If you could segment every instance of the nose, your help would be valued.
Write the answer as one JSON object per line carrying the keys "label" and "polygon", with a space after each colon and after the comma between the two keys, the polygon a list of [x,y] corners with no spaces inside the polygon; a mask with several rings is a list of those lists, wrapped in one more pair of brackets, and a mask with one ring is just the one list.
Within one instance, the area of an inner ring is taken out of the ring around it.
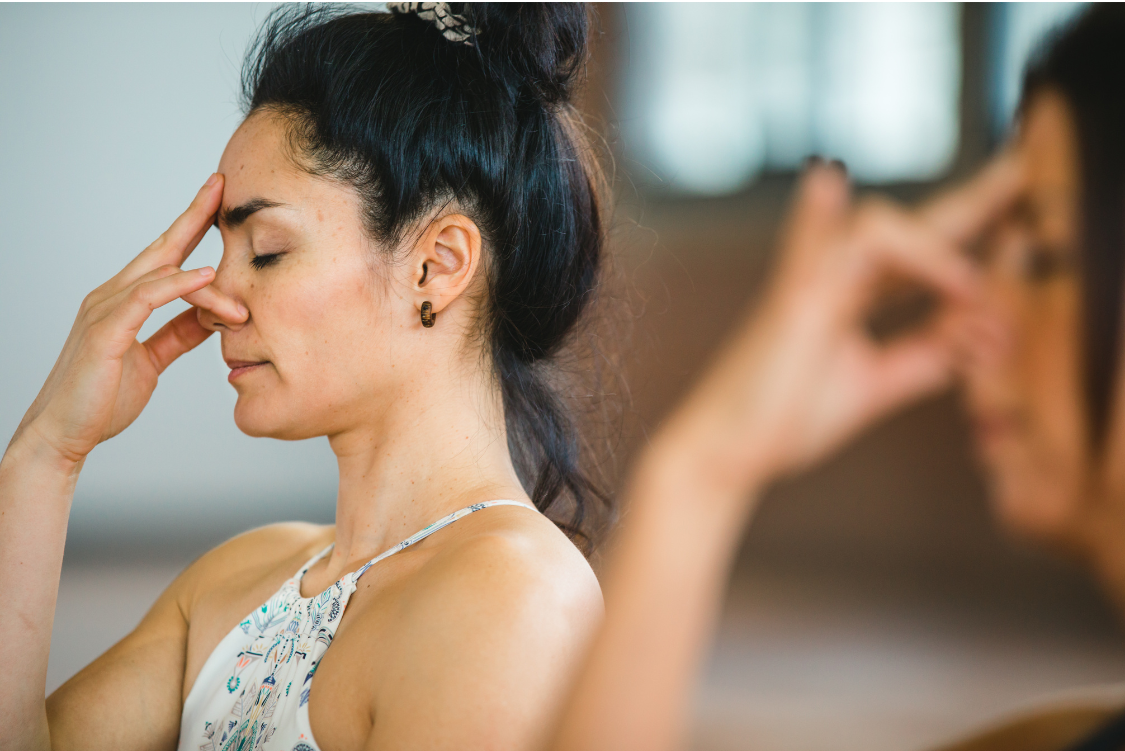
{"label": "nose", "polygon": [[969,391],[979,395],[988,394],[1007,393],[1012,390],[1014,373],[1021,337],[1021,333],[1009,291],[994,272],[986,275],[981,297],[967,319],[959,368]]}
{"label": "nose", "polygon": [[211,284],[194,294],[197,299],[188,301],[197,306],[197,317],[200,324],[205,328],[212,331],[238,331],[248,323],[250,316],[249,309],[239,293],[237,281],[233,279],[228,265],[225,269],[225,263],[221,261],[216,270],[215,278]]}

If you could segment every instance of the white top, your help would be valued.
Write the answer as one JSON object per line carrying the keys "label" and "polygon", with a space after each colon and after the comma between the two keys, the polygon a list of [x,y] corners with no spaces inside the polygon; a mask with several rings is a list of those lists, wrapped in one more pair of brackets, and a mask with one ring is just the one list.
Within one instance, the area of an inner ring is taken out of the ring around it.
{"label": "white top", "polygon": [[321,658],[330,646],[343,613],[360,577],[374,564],[414,544],[463,517],[487,507],[500,505],[529,506],[515,501],[498,500],[471,505],[435,522],[308,599],[300,596],[300,583],[307,570],[331,550],[332,544],[309,561],[264,604],[252,612],[219,643],[204,664],[183,707],[178,751],[319,751],[309,724],[308,701],[311,682]]}

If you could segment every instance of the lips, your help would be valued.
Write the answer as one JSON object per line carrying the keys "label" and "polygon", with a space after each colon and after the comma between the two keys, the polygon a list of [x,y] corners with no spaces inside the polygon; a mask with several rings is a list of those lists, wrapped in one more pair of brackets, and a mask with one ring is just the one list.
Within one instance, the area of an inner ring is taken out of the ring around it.
{"label": "lips", "polygon": [[228,381],[233,382],[236,378],[259,369],[270,362],[268,361],[253,361],[231,360],[226,360],[227,365],[232,369],[228,376]]}

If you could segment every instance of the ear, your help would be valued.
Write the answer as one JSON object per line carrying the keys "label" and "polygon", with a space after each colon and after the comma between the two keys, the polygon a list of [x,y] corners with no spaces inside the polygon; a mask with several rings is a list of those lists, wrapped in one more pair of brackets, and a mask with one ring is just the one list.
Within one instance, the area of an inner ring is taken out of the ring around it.
{"label": "ear", "polygon": [[481,261],[481,237],[479,229],[472,220],[461,214],[451,214],[437,219],[427,229],[416,246],[412,257],[410,269],[415,310],[420,311],[423,303],[430,302],[434,313],[440,313],[463,294],[474,278]]}

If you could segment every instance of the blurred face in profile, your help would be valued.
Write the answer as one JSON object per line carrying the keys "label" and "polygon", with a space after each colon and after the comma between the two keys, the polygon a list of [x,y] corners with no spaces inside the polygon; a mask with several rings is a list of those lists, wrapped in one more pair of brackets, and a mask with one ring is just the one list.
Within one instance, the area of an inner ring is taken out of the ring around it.
{"label": "blurred face in profile", "polygon": [[988,298],[1007,325],[1011,337],[1005,346],[973,358],[967,369],[967,401],[974,428],[977,451],[990,482],[993,500],[1002,519],[1022,532],[1080,549],[1091,543],[1090,531],[1098,526],[1111,499],[1121,496],[1122,481],[1112,476],[1113,456],[1123,453],[1115,437],[1122,420],[1111,421],[1105,462],[1094,457],[1083,390],[1082,307],[1080,265],[1080,170],[1075,126],[1066,100],[1048,89],[1035,95],[1026,110],[1016,148],[1026,168],[1026,183],[1019,201],[995,227],[984,243],[982,258]]}

